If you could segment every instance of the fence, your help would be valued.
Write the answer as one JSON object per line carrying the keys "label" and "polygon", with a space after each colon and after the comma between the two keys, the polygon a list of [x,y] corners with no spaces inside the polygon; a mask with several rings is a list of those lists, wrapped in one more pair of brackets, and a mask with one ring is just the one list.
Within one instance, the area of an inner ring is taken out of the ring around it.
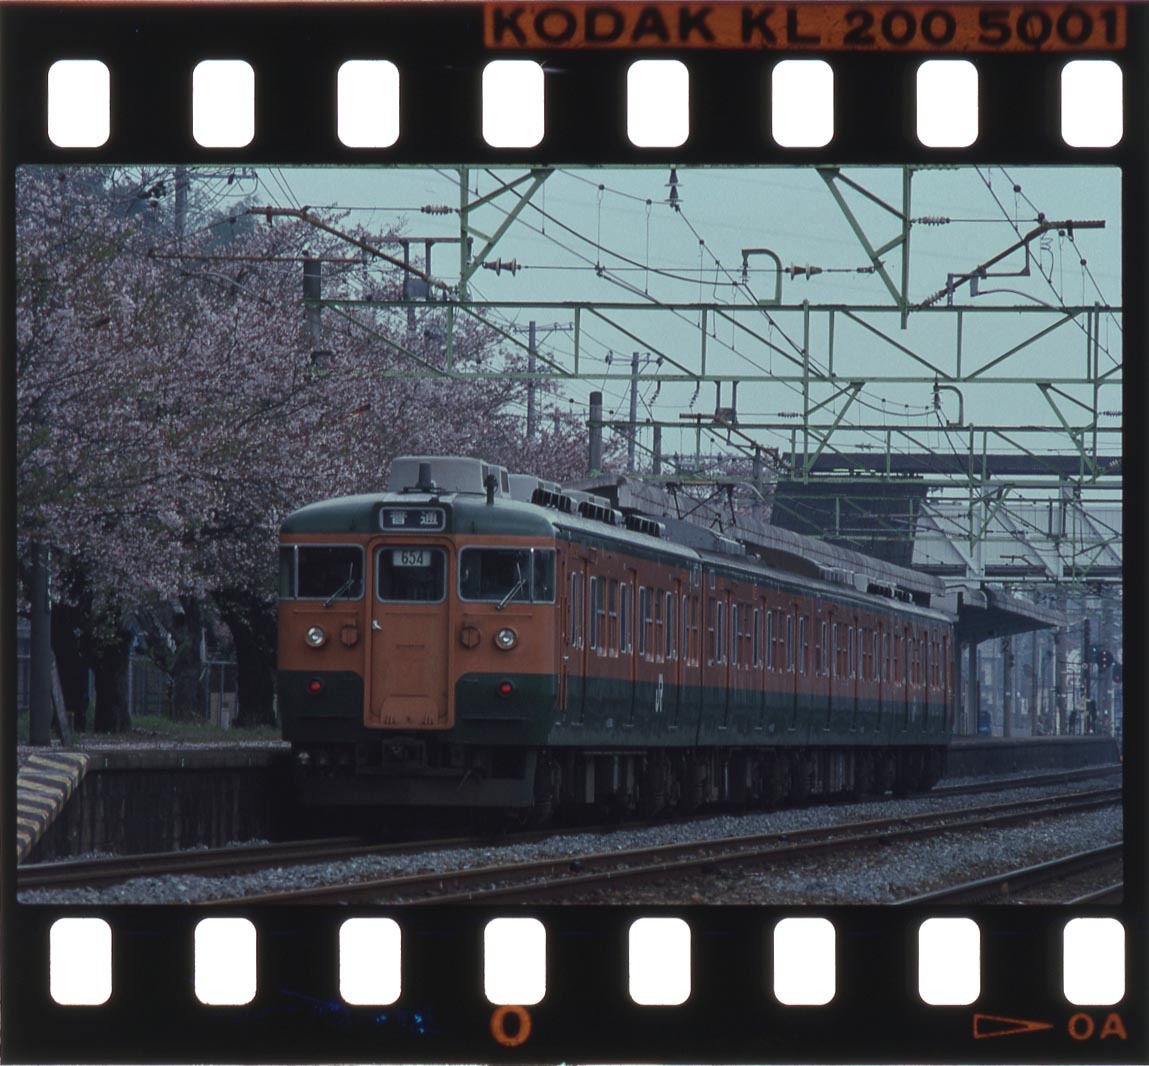
{"label": "fence", "polygon": [[[237,680],[235,663],[227,660],[210,660],[202,663],[200,682],[194,717],[222,728],[229,728],[236,712]],[[128,694],[131,715],[133,719],[143,716],[169,717],[171,678],[147,657],[133,653],[130,658]],[[18,717],[29,713],[30,672],[30,628],[26,620],[20,620],[17,627],[16,702]],[[94,682],[89,671],[88,684],[88,701],[90,707],[94,700]]]}

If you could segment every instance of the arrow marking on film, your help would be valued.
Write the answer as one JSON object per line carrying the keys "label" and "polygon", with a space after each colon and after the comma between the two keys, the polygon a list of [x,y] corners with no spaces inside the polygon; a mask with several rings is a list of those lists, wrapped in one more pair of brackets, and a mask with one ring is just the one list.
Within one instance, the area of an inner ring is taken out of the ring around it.
{"label": "arrow marking on film", "polygon": [[1053,1028],[1053,1023],[975,1013],[973,1017],[973,1039],[981,1039],[1012,1035]]}

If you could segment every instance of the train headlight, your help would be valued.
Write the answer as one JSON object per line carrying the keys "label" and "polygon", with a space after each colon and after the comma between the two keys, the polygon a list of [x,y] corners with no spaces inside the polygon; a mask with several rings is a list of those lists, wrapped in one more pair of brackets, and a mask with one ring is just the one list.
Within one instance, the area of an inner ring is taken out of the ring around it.
{"label": "train headlight", "polygon": [[312,626],[305,632],[305,640],[308,645],[314,648],[321,647],[327,641],[327,635],[323,628],[319,626]]}
{"label": "train headlight", "polygon": [[497,632],[495,636],[495,643],[501,650],[508,651],[515,647],[517,643],[517,634],[512,628],[504,627]]}

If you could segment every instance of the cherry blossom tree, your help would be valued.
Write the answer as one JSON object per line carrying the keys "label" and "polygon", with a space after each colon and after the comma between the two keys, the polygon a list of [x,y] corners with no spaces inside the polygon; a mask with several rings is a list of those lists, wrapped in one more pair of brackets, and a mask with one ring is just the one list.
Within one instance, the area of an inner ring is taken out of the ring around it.
{"label": "cherry blossom tree", "polygon": [[[301,304],[302,261],[307,257],[325,260],[324,297],[362,294],[365,276],[379,295],[402,292],[401,272],[362,253],[362,245],[383,239],[360,229],[343,236],[302,219],[262,218],[236,210],[215,217],[193,210],[177,225],[168,206],[171,173],[78,168],[23,168],[17,176],[16,469],[18,553],[24,561],[34,543],[50,544],[60,611],[69,627],[56,626],[58,658],[97,673],[96,729],[115,731],[129,727],[125,685],[133,610],[160,600],[211,601],[233,634],[239,663],[240,723],[270,721],[273,679],[275,540],[283,516],[303,503],[331,495],[382,489],[392,457],[403,452],[471,453],[558,480],[578,475],[582,464],[582,425],[569,413],[527,442],[523,381],[466,375],[469,369],[516,370],[523,366],[489,326],[474,317],[456,325],[448,354],[443,311],[430,302],[413,317],[371,306],[323,315],[320,351]],[[82,712],[83,686],[68,682],[70,709]]]}

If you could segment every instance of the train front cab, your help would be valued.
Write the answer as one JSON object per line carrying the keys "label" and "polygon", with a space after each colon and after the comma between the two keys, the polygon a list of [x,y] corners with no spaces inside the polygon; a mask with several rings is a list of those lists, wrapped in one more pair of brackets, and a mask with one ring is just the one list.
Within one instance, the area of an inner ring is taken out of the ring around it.
{"label": "train front cab", "polygon": [[534,779],[529,750],[544,741],[555,703],[554,645],[555,553],[553,540],[492,534],[465,537],[384,533],[354,542],[331,535],[284,543],[281,571],[280,642],[280,704],[285,738],[292,742],[298,795],[305,804],[326,805],[526,806],[532,802]]}

